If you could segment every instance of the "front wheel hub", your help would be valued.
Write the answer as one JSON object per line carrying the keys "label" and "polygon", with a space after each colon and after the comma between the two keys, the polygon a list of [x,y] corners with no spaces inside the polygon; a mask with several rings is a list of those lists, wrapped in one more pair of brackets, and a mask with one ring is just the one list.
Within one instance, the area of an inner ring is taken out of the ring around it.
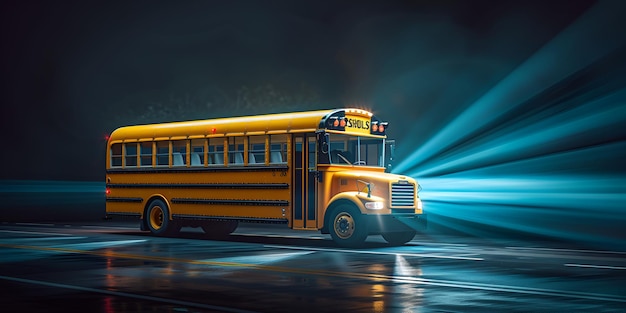
{"label": "front wheel hub", "polygon": [[347,213],[343,213],[338,215],[336,219],[334,224],[335,232],[340,238],[345,239],[349,238],[353,235],[355,226],[353,217]]}

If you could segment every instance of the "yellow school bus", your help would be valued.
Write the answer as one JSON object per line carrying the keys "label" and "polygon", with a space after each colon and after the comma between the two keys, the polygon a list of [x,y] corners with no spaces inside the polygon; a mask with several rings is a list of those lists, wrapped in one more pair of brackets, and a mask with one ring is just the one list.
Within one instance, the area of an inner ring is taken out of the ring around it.
{"label": "yellow school bus", "polygon": [[142,230],[148,230],[156,235],[167,235],[177,232],[182,226],[201,227],[207,234],[218,236],[232,233],[240,222],[257,222],[286,224],[293,229],[319,230],[330,235],[340,246],[359,246],[370,234],[381,234],[386,241],[395,245],[409,242],[426,223],[418,193],[419,184],[410,177],[385,173],[387,123],[364,109],[340,109],[213,119],[120,127],[109,136],[106,152],[106,216],[129,216],[139,218]]}

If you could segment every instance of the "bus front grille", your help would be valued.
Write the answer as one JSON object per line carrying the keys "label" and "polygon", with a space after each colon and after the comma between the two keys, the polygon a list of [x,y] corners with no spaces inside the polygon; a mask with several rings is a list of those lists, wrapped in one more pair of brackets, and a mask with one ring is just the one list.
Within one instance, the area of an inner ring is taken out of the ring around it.
{"label": "bus front grille", "polygon": [[415,205],[414,201],[415,197],[415,188],[413,184],[409,184],[405,183],[404,184],[398,183],[392,183],[391,188],[391,207],[404,207],[409,206],[414,207]]}

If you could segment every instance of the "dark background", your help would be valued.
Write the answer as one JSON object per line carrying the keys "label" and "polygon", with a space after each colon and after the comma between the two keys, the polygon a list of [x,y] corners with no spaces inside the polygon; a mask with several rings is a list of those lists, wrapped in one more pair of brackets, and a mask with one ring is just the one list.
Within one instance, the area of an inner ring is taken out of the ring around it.
{"label": "dark background", "polygon": [[[352,106],[367,108],[391,122],[391,137],[415,137],[401,131],[404,124],[429,123],[434,130],[477,98],[593,5],[594,1],[424,1],[389,2],[311,1],[188,1],[181,3],[174,1],[64,1],[58,2],[16,1],[2,4],[2,128],[4,146],[2,179],[101,180],[104,175],[104,136],[117,127],[130,124]],[[456,94],[449,102],[438,101],[449,93]]]}
{"label": "dark background", "polygon": [[[626,37],[625,6],[622,1],[78,1],[4,1],[0,10],[1,60],[1,127],[2,135],[0,196],[18,203],[33,186],[30,181],[72,181],[60,188],[80,192],[81,182],[99,182],[81,185],[99,192],[104,178],[105,136],[121,125],[344,107],[366,108],[390,123],[388,134],[398,142],[396,171],[416,177],[424,189],[422,195],[436,225],[468,230],[489,226],[567,238],[577,232],[594,234],[593,242],[623,238],[626,173],[626,96]],[[91,198],[85,202],[102,210],[103,200]],[[521,230],[520,224],[534,226]]]}

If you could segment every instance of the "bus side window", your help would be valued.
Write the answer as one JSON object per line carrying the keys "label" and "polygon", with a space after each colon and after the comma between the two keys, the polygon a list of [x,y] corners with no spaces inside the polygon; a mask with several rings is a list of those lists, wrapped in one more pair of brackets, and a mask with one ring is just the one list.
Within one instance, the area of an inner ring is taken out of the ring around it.
{"label": "bus side window", "polygon": [[121,167],[122,165],[122,145],[121,143],[118,143],[111,145],[110,151],[111,157],[110,163],[111,167]]}
{"label": "bus side window", "polygon": [[224,138],[209,138],[209,144],[208,149],[209,165],[222,166],[224,165]]}
{"label": "bus side window", "polygon": [[265,136],[250,136],[248,142],[249,140],[248,155],[248,164],[265,164]]}
{"label": "bus side window", "polygon": [[157,152],[156,158],[157,166],[169,166],[169,142],[167,141],[160,141],[156,143],[157,145],[156,154]]}
{"label": "bus side window", "polygon": [[172,144],[173,152],[172,150],[172,155],[173,159],[172,164],[174,166],[185,166],[186,164],[186,141],[182,140],[177,140],[179,141],[173,141]]}
{"label": "bus side window", "polygon": [[153,142],[142,142],[140,145],[140,166],[147,167],[151,167],[152,165],[152,154]]}
{"label": "bus side window", "polygon": [[230,137],[229,140],[228,155],[229,153],[229,164],[239,164],[243,165],[244,162],[243,157],[244,147],[243,143],[244,139],[243,137]]}
{"label": "bus side window", "polygon": [[127,143],[124,145],[125,151],[125,162],[124,167],[136,167],[137,165],[137,143],[135,142],[133,143]]}
{"label": "bus side window", "polygon": [[270,163],[275,164],[282,164],[286,163],[287,159],[287,135],[270,135]]}
{"label": "bus side window", "polygon": [[195,167],[200,166],[204,166],[204,160],[205,156],[204,149],[204,145],[205,139],[195,139],[191,141],[191,166]]}

